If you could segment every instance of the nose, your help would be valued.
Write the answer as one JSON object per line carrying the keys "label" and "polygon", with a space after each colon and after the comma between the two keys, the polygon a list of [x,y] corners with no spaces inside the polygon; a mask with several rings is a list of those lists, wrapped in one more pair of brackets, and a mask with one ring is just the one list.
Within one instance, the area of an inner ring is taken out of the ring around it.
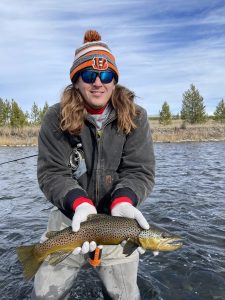
{"label": "nose", "polygon": [[97,76],[93,84],[95,86],[102,86],[102,83],[99,76]]}

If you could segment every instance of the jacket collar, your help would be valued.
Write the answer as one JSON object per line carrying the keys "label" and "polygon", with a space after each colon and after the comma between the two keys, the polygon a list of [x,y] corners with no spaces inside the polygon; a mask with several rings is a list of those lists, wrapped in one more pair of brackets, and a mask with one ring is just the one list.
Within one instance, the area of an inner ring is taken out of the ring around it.
{"label": "jacket collar", "polygon": [[[107,118],[103,123],[103,128],[104,126],[104,125],[110,123],[116,119],[117,117],[116,111],[114,109],[110,103],[111,109],[111,110],[108,117]],[[86,119],[87,121],[95,126],[96,126],[94,121],[91,115],[89,114],[87,114]]]}

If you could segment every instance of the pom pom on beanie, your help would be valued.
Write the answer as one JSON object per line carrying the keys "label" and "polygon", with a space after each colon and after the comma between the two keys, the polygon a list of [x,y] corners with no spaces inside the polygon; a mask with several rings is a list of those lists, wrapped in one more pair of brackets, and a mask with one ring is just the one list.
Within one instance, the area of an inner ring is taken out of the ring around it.
{"label": "pom pom on beanie", "polygon": [[118,82],[119,73],[116,65],[115,58],[107,44],[101,41],[101,35],[97,31],[93,30],[89,30],[85,32],[83,42],[85,43],[75,51],[75,56],[73,64],[70,70],[70,78],[72,82],[76,81],[79,75],[80,71],[87,68],[92,68],[99,71],[103,71],[109,69],[113,71],[115,75],[116,82]]}
{"label": "pom pom on beanie", "polygon": [[89,30],[85,32],[84,39],[84,43],[96,41],[100,41],[101,40],[101,36],[97,31],[93,30]]}

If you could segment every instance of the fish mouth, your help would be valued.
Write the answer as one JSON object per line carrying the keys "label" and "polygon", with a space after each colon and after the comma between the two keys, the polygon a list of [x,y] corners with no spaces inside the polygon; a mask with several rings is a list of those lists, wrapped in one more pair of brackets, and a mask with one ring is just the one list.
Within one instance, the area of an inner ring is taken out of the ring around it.
{"label": "fish mouth", "polygon": [[159,249],[162,251],[169,251],[178,249],[182,247],[183,245],[182,239],[180,238],[167,238],[166,240],[162,241],[159,245]]}

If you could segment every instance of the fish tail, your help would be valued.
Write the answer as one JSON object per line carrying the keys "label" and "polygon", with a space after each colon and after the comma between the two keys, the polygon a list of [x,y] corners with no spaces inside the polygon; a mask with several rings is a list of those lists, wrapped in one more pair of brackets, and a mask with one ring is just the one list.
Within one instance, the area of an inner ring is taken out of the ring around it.
{"label": "fish tail", "polygon": [[32,278],[35,274],[40,266],[42,262],[43,261],[39,259],[34,255],[34,251],[35,245],[31,245],[29,246],[23,246],[17,247],[16,251],[20,262],[21,262],[23,269],[23,273],[26,280],[28,280]]}

